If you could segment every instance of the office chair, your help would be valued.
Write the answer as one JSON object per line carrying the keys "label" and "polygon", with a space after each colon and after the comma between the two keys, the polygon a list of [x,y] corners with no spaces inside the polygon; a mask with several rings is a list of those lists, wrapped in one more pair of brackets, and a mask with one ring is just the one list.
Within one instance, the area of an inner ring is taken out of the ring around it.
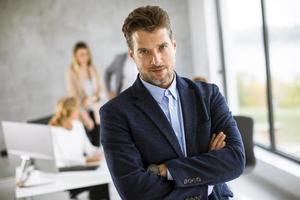
{"label": "office chair", "polygon": [[50,115],[40,118],[26,121],[29,123],[42,124],[47,125],[52,117],[53,117],[53,115]]}
{"label": "office chair", "polygon": [[234,116],[235,121],[236,119],[237,125],[238,127],[241,134],[241,135],[245,150],[246,162],[244,173],[248,173],[252,171],[254,168],[256,164],[256,159],[254,153],[253,135],[254,123],[253,119],[249,117],[243,116]]}

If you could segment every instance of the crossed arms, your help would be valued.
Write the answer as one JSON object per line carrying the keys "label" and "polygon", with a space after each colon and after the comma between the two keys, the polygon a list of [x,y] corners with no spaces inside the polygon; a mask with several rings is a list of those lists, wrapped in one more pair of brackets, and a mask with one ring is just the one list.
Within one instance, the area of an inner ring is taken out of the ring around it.
{"label": "crossed arms", "polygon": [[[226,144],[225,137],[226,139],[226,135],[222,132],[221,132],[217,134],[213,134],[209,145],[209,149],[210,151],[217,150],[224,148]],[[160,176],[167,177],[168,173],[167,175],[168,170],[166,164],[164,163],[159,165],[158,164],[158,168],[159,172],[158,173]],[[148,166],[148,172],[149,170],[150,172],[149,168]]]}
{"label": "crossed arms", "polygon": [[[238,177],[243,171],[244,167],[244,150],[240,135],[236,124],[231,115],[224,99],[216,86],[213,86],[210,109],[211,113],[211,130],[215,133],[223,132],[226,136],[226,146],[224,146],[222,139],[212,139],[211,148],[212,151],[191,157],[177,158],[165,161],[165,164],[175,181],[168,181],[165,177],[156,175],[148,171],[146,166],[143,163],[142,157],[133,140],[130,133],[126,118],[126,113],[122,113],[121,110],[111,105],[102,107],[100,111],[101,119],[101,142],[103,146],[107,163],[115,185],[122,199],[159,199],[172,198],[180,199],[180,195],[194,191],[201,192],[207,195],[207,186],[226,182]],[[185,179],[199,177],[201,178],[186,185]]]}

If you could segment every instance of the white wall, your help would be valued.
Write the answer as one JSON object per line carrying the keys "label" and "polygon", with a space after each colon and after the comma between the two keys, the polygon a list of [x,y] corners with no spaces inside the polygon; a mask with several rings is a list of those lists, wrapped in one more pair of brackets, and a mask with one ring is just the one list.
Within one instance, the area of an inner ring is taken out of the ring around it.
{"label": "white wall", "polygon": [[[178,45],[176,70],[182,75],[192,77],[193,71],[193,65],[188,10],[188,5],[187,1],[175,0],[158,1],[152,0],[100,0],[82,1],[78,0],[70,1],[48,0],[28,0],[24,1],[14,0],[0,0],[0,91],[1,95],[0,102],[0,121],[5,120],[23,121],[47,115],[53,112],[54,106],[58,99],[65,95],[64,72],[71,62],[71,53],[74,43],[80,40],[86,41],[91,48],[94,61],[99,71],[104,72],[116,53],[128,50],[121,31],[122,24],[126,16],[135,8],[146,4],[158,5],[167,10],[171,18],[172,25]],[[0,128],[0,149],[4,146]]]}
{"label": "white wall", "polygon": [[218,33],[217,20],[215,1],[207,0],[189,0],[190,28],[191,26],[191,39],[193,60],[194,66],[194,76],[202,76],[208,79],[209,82],[217,84],[219,87],[221,92],[224,93],[223,88],[222,74],[220,73],[221,69],[220,49]]}

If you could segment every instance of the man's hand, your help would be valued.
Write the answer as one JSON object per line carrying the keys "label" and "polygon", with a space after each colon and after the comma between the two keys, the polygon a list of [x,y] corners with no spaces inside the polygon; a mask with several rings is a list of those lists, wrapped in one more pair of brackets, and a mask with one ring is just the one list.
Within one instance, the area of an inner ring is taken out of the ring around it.
{"label": "man's hand", "polygon": [[[225,140],[226,136],[223,132],[220,132],[218,135],[214,134],[210,142],[209,148],[210,152],[212,150],[218,150],[224,148],[226,144]],[[165,164],[159,164],[161,165],[157,165],[159,171],[159,175],[165,177],[167,177],[167,168]]]}
{"label": "man's hand", "polygon": [[167,177],[167,168],[165,164],[155,165],[157,164],[152,164],[148,166],[147,171],[148,171],[159,176]]}
{"label": "man's hand", "polygon": [[220,132],[218,135],[214,134],[213,135],[213,136],[210,143],[209,148],[210,151],[214,150],[218,150],[224,148],[226,144],[225,140],[226,136],[223,132]]}
{"label": "man's hand", "polygon": [[167,177],[167,168],[165,164],[162,164],[158,165],[158,166],[160,174],[160,176]]}

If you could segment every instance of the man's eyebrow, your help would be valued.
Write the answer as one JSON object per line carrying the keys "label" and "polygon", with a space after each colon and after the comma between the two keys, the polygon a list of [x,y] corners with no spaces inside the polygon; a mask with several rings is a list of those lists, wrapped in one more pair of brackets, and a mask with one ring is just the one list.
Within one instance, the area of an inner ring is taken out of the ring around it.
{"label": "man's eyebrow", "polygon": [[[157,47],[164,46],[168,46],[169,45],[168,42],[163,42],[159,44],[157,44]],[[150,50],[148,48],[140,47],[142,48],[138,48],[137,51],[141,51]]]}
{"label": "man's eyebrow", "polygon": [[167,46],[169,44],[167,42],[163,42],[163,43],[156,45],[159,46],[163,46],[161,45]]}
{"label": "man's eyebrow", "polygon": [[138,48],[138,52],[139,51],[149,50],[147,48]]}

